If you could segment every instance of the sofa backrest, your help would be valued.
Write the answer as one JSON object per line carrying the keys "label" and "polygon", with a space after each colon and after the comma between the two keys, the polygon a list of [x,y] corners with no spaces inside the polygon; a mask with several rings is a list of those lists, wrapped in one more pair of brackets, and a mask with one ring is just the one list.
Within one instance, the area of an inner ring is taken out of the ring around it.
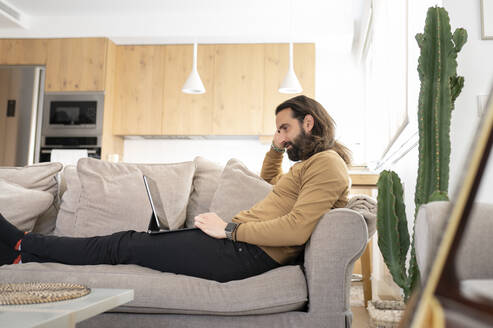
{"label": "sofa backrest", "polygon": [[[80,236],[87,236],[101,233],[106,228],[90,229],[83,223],[89,218],[103,218],[102,223],[111,219],[110,216],[114,216],[114,211],[107,214],[92,210],[93,206],[85,205],[84,192],[84,185],[92,187],[90,196],[94,199],[104,199],[104,206],[108,204],[108,188],[115,190],[125,189],[127,193],[132,193],[130,186],[132,181],[136,181],[134,175],[146,170],[152,177],[152,171],[161,170],[161,172],[168,171],[178,164],[116,164],[88,159],[79,161],[78,167],[67,166],[63,172],[60,191],[62,202],[58,214],[57,225],[55,235]],[[223,167],[218,164],[200,157],[196,157],[193,162],[185,162],[187,167],[192,163],[194,167],[193,181],[189,179],[181,179],[179,183],[173,184],[175,189],[190,188],[181,194],[186,196],[186,214],[185,227],[192,227],[195,216],[203,212],[215,211],[228,222],[237,212],[249,208],[265,197],[272,187],[238,160],[232,159]],[[126,226],[124,222],[112,222],[116,229],[125,229],[146,230],[150,213],[141,216],[139,223],[131,227]],[[123,201],[130,196],[125,196],[113,200],[113,203],[118,204],[127,212],[127,207],[135,205],[135,198],[132,203]],[[169,186],[169,178],[164,181],[161,173],[161,179],[157,181],[159,186]],[[138,191],[140,195],[140,201],[147,204],[145,191]],[[176,204],[176,200],[163,199],[164,204]],[[112,185],[108,186],[104,181],[111,181]],[[168,197],[169,193],[162,193],[162,197]],[[81,206],[85,206],[89,209],[81,210]],[[183,226],[183,219],[179,227]]]}
{"label": "sofa backrest", "polygon": [[208,212],[215,192],[218,186],[220,177],[223,170],[222,166],[214,162],[198,156],[193,160],[196,166],[193,182],[192,191],[187,207],[187,215],[185,225],[187,227],[194,227],[194,217],[199,214]]}
{"label": "sofa backrest", "polygon": [[[493,204],[475,203],[457,254],[457,272],[460,279],[493,279],[493,263],[490,251],[492,245],[493,225]],[[421,274],[425,277],[429,269],[430,262],[437,250],[445,228],[450,202],[432,202],[421,206],[416,221],[415,241],[417,261]]]}
{"label": "sofa backrest", "polygon": [[68,166],[63,175],[63,183],[65,191],[62,196],[62,205],[58,215],[55,235],[69,235],[82,237],[109,234],[123,230],[146,231],[151,215],[151,210],[143,182],[143,175],[150,176],[160,187],[161,200],[166,211],[172,230],[182,227],[186,218],[186,209],[192,188],[192,183],[195,170],[195,163],[189,162],[162,164],[147,164],[113,163],[88,158],[84,158],[78,161],[77,168]]}

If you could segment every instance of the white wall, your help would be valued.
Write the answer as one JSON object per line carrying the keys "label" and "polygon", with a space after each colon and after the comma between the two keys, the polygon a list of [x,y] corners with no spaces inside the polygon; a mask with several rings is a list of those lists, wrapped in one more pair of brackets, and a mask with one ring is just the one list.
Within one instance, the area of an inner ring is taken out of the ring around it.
{"label": "white wall", "polygon": [[[230,158],[235,158],[241,160],[249,169],[259,174],[261,169],[265,153],[269,150],[270,144],[262,144],[256,138],[246,137],[240,138],[236,137],[212,139],[202,139],[196,136],[194,140],[170,139],[156,139],[126,138],[124,142],[124,162],[139,163],[170,163],[186,161],[191,161],[197,156],[201,156],[224,166]],[[292,164],[285,155],[283,163],[283,169],[286,173]]]}
{"label": "white wall", "polygon": [[365,126],[364,95],[362,72],[355,63],[354,59],[350,53],[350,48],[335,45],[331,43],[316,43],[316,72],[315,97],[317,101],[321,103],[331,116],[336,123],[336,138],[338,139],[351,149],[353,153],[353,164],[362,164],[366,159],[364,145]]}
{"label": "white wall", "polygon": [[[468,41],[458,56],[458,73],[465,77],[465,87],[456,102],[456,107],[452,115],[451,137],[452,149],[450,171],[450,191],[454,193],[461,176],[465,160],[467,159],[470,146],[480,119],[477,114],[478,102],[478,95],[488,95],[493,83],[493,40],[481,40],[481,30],[480,1],[444,0],[444,6],[448,10],[453,27],[464,27],[468,33]],[[492,203],[493,183],[493,174],[492,165],[489,165],[489,174],[483,177],[480,194],[478,200]]]}

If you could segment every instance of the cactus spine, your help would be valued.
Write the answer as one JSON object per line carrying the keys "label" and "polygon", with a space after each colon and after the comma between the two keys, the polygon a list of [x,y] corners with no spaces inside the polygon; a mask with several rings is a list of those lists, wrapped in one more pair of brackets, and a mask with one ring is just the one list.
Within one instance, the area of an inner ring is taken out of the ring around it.
{"label": "cactus spine", "polygon": [[[415,219],[420,206],[431,201],[447,200],[450,156],[450,130],[451,114],[456,99],[460,93],[464,84],[464,78],[457,75],[457,55],[467,40],[467,31],[459,27],[452,35],[447,11],[443,8],[437,7],[432,7],[428,9],[424,32],[416,35],[416,39],[420,48],[421,53],[418,61],[418,70],[421,83],[418,108],[419,148],[418,172],[415,195]],[[405,274],[405,263],[409,242],[409,235],[403,232],[401,228],[396,230],[395,227],[407,227],[401,184],[399,177],[393,171],[383,171],[380,175],[378,183],[378,217],[379,247],[395,282],[403,289],[406,301],[419,279],[419,273],[416,261],[414,246],[414,232],[409,269]],[[400,258],[394,248],[400,247]]]}

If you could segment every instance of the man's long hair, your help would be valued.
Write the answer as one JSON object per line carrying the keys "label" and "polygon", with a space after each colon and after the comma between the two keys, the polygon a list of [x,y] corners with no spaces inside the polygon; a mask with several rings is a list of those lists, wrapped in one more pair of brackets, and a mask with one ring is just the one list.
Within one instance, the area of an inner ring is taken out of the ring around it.
{"label": "man's long hair", "polygon": [[314,125],[311,131],[309,144],[304,145],[303,155],[301,159],[304,160],[319,152],[330,149],[335,150],[348,165],[351,161],[351,151],[346,147],[337,141],[335,139],[335,123],[323,106],[315,100],[303,95],[300,95],[287,100],[277,106],[275,112],[276,116],[282,109],[291,108],[292,112],[292,117],[297,119],[302,124],[306,115],[309,114],[314,118]]}

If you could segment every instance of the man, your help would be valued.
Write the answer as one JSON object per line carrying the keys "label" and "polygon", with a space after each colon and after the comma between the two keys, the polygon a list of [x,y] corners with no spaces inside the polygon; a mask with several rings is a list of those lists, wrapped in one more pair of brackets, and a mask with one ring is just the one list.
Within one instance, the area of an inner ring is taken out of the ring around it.
{"label": "man", "polygon": [[[349,179],[346,165],[349,161],[349,150],[335,141],[334,122],[322,106],[314,100],[305,96],[298,96],[284,102],[276,108],[276,131],[271,148],[265,157],[261,174],[262,178],[274,185],[273,190],[261,201],[248,210],[238,213],[229,224],[214,213],[204,213],[195,217],[195,226],[200,230],[187,230],[179,233],[155,235],[150,235],[144,232],[125,231],[106,236],[86,238],[76,238],[47,236],[31,233],[25,235],[0,216],[0,264],[35,262],[55,262],[77,265],[106,264],[135,264],[162,271],[189,275],[223,282],[240,279],[259,274],[285,264],[292,263],[302,251],[321,216],[332,208],[346,206],[349,189]],[[283,154],[286,150],[291,161],[300,161],[293,165],[287,174],[282,174],[281,167]],[[171,248],[174,252],[162,252]]]}

